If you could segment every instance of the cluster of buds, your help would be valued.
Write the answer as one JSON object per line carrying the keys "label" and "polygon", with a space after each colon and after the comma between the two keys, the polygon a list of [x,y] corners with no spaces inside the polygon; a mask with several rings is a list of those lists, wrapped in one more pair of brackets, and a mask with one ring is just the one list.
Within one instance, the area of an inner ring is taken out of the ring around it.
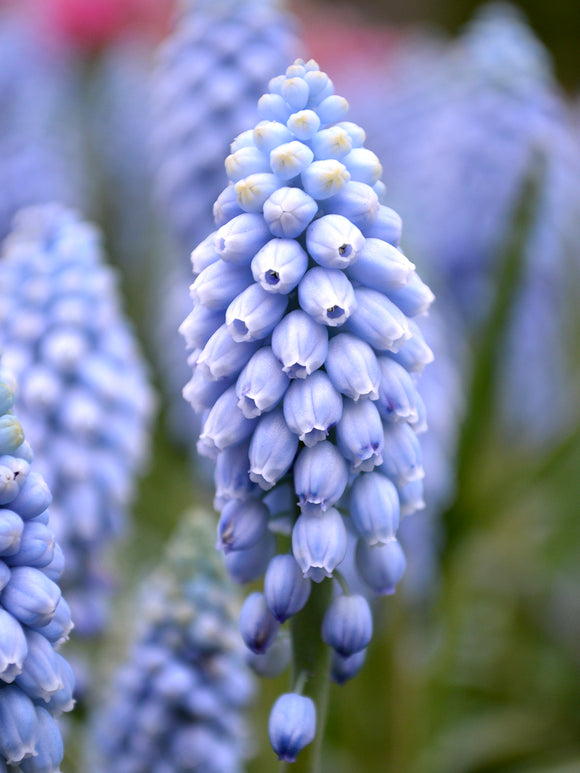
{"label": "cluster of buds", "polygon": [[99,632],[105,621],[111,582],[103,567],[107,550],[125,528],[126,512],[133,497],[136,477],[147,457],[149,426],[154,400],[143,361],[132,331],[119,306],[115,275],[103,262],[98,232],[69,211],[53,204],[22,211],[15,221],[14,230],[4,243],[0,265],[0,334],[4,347],[5,364],[15,372],[20,384],[18,405],[21,421],[37,455],[37,464],[52,490],[54,527],[67,560],[63,581],[79,634],[89,635]]}
{"label": "cluster of buds", "polygon": [[[411,513],[422,500],[422,460],[417,434],[426,428],[424,405],[416,389],[416,376],[433,357],[413,318],[426,312],[434,297],[400,249],[401,220],[385,203],[380,162],[364,145],[365,131],[346,119],[348,102],[333,92],[333,83],[314,61],[297,61],[271,83],[257,104],[261,122],[235,139],[225,163],[230,183],[213,206],[217,229],[191,253],[195,280],[189,289],[195,306],[180,328],[190,349],[193,376],[183,395],[205,419],[197,450],[215,460],[216,507],[221,510],[217,536],[230,577],[244,584],[265,574],[264,593],[250,594],[241,611],[240,628],[248,648],[262,654],[274,643],[280,624],[305,607],[312,585],[339,575],[350,543],[358,578],[371,594],[392,594],[406,564],[396,535],[400,516]],[[342,683],[359,669],[372,634],[372,616],[366,595],[347,593],[348,576],[328,606],[320,635],[334,651],[334,677]],[[314,734],[315,710],[309,697],[290,693],[277,701],[270,720],[270,738],[279,757],[291,761]],[[291,535],[292,552],[276,555],[276,532]]]}
{"label": "cluster of buds", "polygon": [[16,384],[12,376],[0,364],[0,769],[30,773],[57,773],[63,754],[63,745],[55,717],[72,708],[74,679],[69,664],[56,650],[67,638],[72,627],[70,611],[58,584],[64,562],[63,554],[50,528],[48,510],[51,500],[50,491],[43,478],[34,468],[31,448],[16,416],[12,413]]}
{"label": "cluster of buds", "polygon": [[199,769],[207,773],[238,773],[249,750],[247,731],[242,713],[253,694],[254,680],[245,662],[244,649],[236,629],[237,603],[235,591],[228,582],[217,554],[212,548],[213,524],[207,513],[197,511],[185,516],[169,546],[161,566],[144,584],[140,595],[138,628],[125,661],[112,678],[104,704],[97,713],[89,740],[85,769],[95,773],[123,773],[149,770],[161,773]]}

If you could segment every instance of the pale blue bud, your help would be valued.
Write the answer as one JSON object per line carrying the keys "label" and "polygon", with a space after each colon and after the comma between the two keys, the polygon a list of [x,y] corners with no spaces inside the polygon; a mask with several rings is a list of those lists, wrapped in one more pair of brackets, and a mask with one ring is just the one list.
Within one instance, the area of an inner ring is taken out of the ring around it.
{"label": "pale blue bud", "polygon": [[49,712],[41,706],[35,706],[39,738],[35,756],[24,759],[20,764],[20,770],[24,773],[51,773],[59,770],[63,755],[63,744],[60,730],[57,724]]}
{"label": "pale blue bud", "polygon": [[0,509],[0,555],[4,558],[16,554],[19,550],[24,524],[20,516],[10,509]]}
{"label": "pale blue bud", "polygon": [[320,126],[320,119],[316,112],[310,109],[306,109],[293,113],[287,120],[287,128],[300,140],[310,140],[316,133]]}
{"label": "pale blue bud", "polygon": [[244,550],[251,547],[262,538],[268,526],[269,512],[267,507],[258,500],[251,499],[249,500],[232,500],[223,507],[217,528],[218,540],[216,547],[227,553],[233,550]]}
{"label": "pale blue bud", "polygon": [[349,330],[367,342],[375,349],[381,351],[387,350],[396,352],[404,341],[411,337],[407,319],[397,306],[380,292],[367,288],[360,287],[355,290],[357,306],[347,323]]}
{"label": "pale blue bud", "polygon": [[215,249],[215,238],[216,232],[212,232],[209,236],[204,239],[196,248],[192,250],[190,257],[193,273],[198,274],[210,265],[219,260],[219,256]]}
{"label": "pale blue bud", "polygon": [[208,370],[195,368],[192,377],[182,390],[183,398],[190,403],[195,411],[201,411],[211,407],[222,393],[232,385],[232,378],[226,378],[218,380],[208,380]]}
{"label": "pale blue bud", "polygon": [[339,126],[333,126],[319,131],[312,139],[312,147],[315,158],[319,160],[328,159],[334,159],[341,160],[351,152],[352,148],[352,144],[350,136],[345,130]]}
{"label": "pale blue bud", "polygon": [[198,452],[215,459],[218,453],[229,446],[236,445],[247,439],[253,431],[256,421],[255,419],[250,420],[245,417],[238,407],[238,400],[235,390],[235,386],[232,386],[218,398],[209,413],[205,421],[202,433],[198,442]]}
{"label": "pale blue bud", "polygon": [[367,148],[360,147],[352,150],[343,160],[343,161],[350,173],[353,181],[361,182],[366,184],[372,186],[378,181],[382,174],[382,167],[377,155]]}
{"label": "pale blue bud", "polygon": [[24,439],[24,433],[19,422],[14,415],[5,414],[0,416],[0,449],[2,453],[11,454],[21,445]]}
{"label": "pale blue bud", "polygon": [[282,294],[267,292],[260,284],[254,283],[249,286],[233,300],[226,312],[226,325],[234,341],[239,342],[258,341],[269,335],[282,318],[288,305],[288,297]]}
{"label": "pale blue bud", "polygon": [[264,593],[267,604],[275,619],[281,623],[301,610],[305,605],[310,595],[311,581],[303,575],[294,557],[289,554],[282,554],[274,557],[270,562],[264,578]]}
{"label": "pale blue bud", "polygon": [[230,181],[236,182],[251,174],[271,171],[267,156],[254,146],[245,146],[237,150],[225,158],[225,167],[226,173]]}
{"label": "pale blue bud", "polygon": [[41,626],[41,633],[57,648],[63,643],[68,640],[70,632],[73,628],[73,624],[71,620],[71,612],[68,604],[62,596],[58,602],[53,616],[49,623]]}
{"label": "pale blue bud", "polygon": [[398,249],[387,242],[376,238],[367,238],[363,247],[360,251],[356,262],[347,268],[347,273],[350,278],[360,282],[363,286],[372,288],[383,293],[390,294],[393,290],[406,284],[413,273],[414,265]]}
{"label": "pale blue bud", "polygon": [[254,418],[276,406],[288,388],[290,381],[283,371],[282,366],[273,353],[271,347],[262,347],[250,359],[238,378],[236,385],[236,394],[238,398],[238,406],[246,418]]}
{"label": "pale blue bud", "polygon": [[345,130],[350,138],[353,148],[358,148],[363,146],[366,140],[366,133],[364,129],[354,122],[348,121],[342,121],[336,124],[338,127]]}
{"label": "pale blue bud", "polygon": [[22,566],[26,565],[38,568],[42,568],[49,564],[54,556],[55,544],[55,539],[53,533],[50,528],[35,519],[24,524],[18,552],[5,558],[6,563],[11,566]]}
{"label": "pale blue bud", "polygon": [[426,505],[423,496],[423,479],[418,479],[404,485],[399,489],[400,511],[401,516],[411,515],[417,511],[424,509]]}
{"label": "pale blue bud", "polygon": [[371,641],[373,628],[372,615],[368,602],[364,596],[357,594],[351,595],[339,595],[332,600],[325,613],[322,626],[322,640],[345,658],[366,648]]}
{"label": "pale blue bud", "polygon": [[262,119],[272,121],[277,121],[285,124],[288,120],[291,113],[291,109],[280,94],[270,93],[266,93],[259,98],[257,106],[258,114]]}
{"label": "pale blue bud", "polygon": [[350,462],[352,472],[364,471],[369,472],[382,463],[383,457],[384,434],[381,419],[378,411],[373,402],[369,400],[360,400],[356,402],[344,399],[342,416],[336,427],[338,447],[346,460]]}
{"label": "pale blue bud", "polygon": [[353,287],[342,271],[318,267],[314,267],[307,272],[300,282],[298,289],[299,305],[316,321],[331,327],[342,325],[351,315],[356,307],[356,302]]}
{"label": "pale blue bud", "polygon": [[301,235],[318,211],[318,205],[315,200],[300,188],[288,187],[278,188],[264,203],[263,212],[264,219],[273,235],[277,237],[284,237],[290,239],[294,239]]}
{"label": "pale blue bud", "polygon": [[312,222],[306,232],[306,243],[308,252],[317,263],[327,268],[333,268],[342,269],[346,268],[356,261],[365,243],[364,237],[358,228],[346,218],[339,215],[326,215]]}
{"label": "pale blue bud", "polygon": [[190,294],[195,303],[199,303],[213,310],[225,310],[236,296],[246,288],[251,281],[251,273],[248,266],[242,265],[233,265],[221,260],[212,264],[202,271],[190,287]]}
{"label": "pale blue bud", "polygon": [[294,762],[298,754],[302,749],[313,741],[316,731],[316,709],[314,703],[310,698],[293,693],[284,693],[276,700],[270,714],[268,727],[270,742],[279,759],[289,762]]}
{"label": "pale blue bud", "polygon": [[213,206],[213,213],[215,222],[218,228],[226,223],[238,215],[244,213],[238,203],[234,185],[230,184],[220,193]]}
{"label": "pale blue bud", "polygon": [[324,160],[314,161],[301,173],[301,180],[305,191],[314,198],[320,201],[334,196],[343,189],[350,179],[350,174],[344,165],[340,162],[334,159],[326,159]]}
{"label": "pale blue bud", "polygon": [[341,497],[346,487],[348,480],[348,469],[342,455],[334,445],[327,441],[322,441],[313,447],[301,449],[294,466],[294,485],[300,506],[317,505],[323,510],[333,506]]}
{"label": "pale blue bud", "polygon": [[340,419],[342,415],[342,399],[325,373],[319,369],[303,380],[294,380],[285,395],[283,407],[285,420],[291,431],[295,433],[306,446],[310,447],[327,437],[329,431]]}
{"label": "pale blue bud", "polygon": [[19,493],[25,483],[30,467],[29,463],[23,459],[7,455],[5,456],[0,456],[0,505],[11,503]]}
{"label": "pale blue bud", "polygon": [[401,218],[396,211],[380,203],[375,219],[364,228],[364,235],[368,238],[376,238],[384,241],[395,247],[400,245],[402,230],[402,222]]}
{"label": "pale blue bud", "polygon": [[424,366],[432,362],[434,358],[433,352],[426,343],[418,325],[412,320],[407,321],[408,328],[411,333],[411,338],[401,344],[398,351],[389,355],[409,372],[414,373],[419,373],[423,370]]}
{"label": "pale blue bud", "polygon": [[312,151],[308,146],[297,140],[294,140],[278,146],[270,151],[270,166],[273,173],[282,180],[286,181],[291,179],[304,172],[312,162],[314,156]]}
{"label": "pale blue bud", "polygon": [[261,216],[264,203],[275,190],[281,187],[281,181],[275,174],[269,173],[257,173],[248,176],[234,184],[238,203],[245,212],[259,214],[265,229],[267,227]]}
{"label": "pale blue bud", "polygon": [[269,153],[274,148],[285,142],[292,140],[292,133],[285,124],[271,120],[265,120],[258,123],[253,131],[253,139],[256,147],[265,153]]}
{"label": "pale blue bud", "polygon": [[395,587],[403,575],[406,567],[406,562],[404,554],[398,541],[394,539],[383,545],[370,546],[362,540],[357,543],[356,554],[356,565],[361,578],[376,595],[392,595],[395,591]]}
{"label": "pale blue bud", "polygon": [[381,373],[381,379],[379,389],[379,397],[376,404],[381,417],[388,421],[405,421],[413,423],[418,420],[418,393],[411,377],[406,369],[389,356],[380,356],[378,360]]}
{"label": "pale blue bud", "polygon": [[256,487],[251,482],[248,475],[249,467],[249,459],[248,455],[249,443],[245,442],[227,448],[220,453],[217,458],[214,477],[216,489],[216,493],[214,505],[218,510],[228,501],[232,499],[246,499]]}
{"label": "pale blue bud", "polygon": [[345,557],[347,545],[347,532],[342,516],[335,508],[330,508],[323,512],[306,512],[299,516],[292,530],[292,549],[294,557],[305,577],[309,578],[318,583],[323,581],[325,577],[331,577],[334,570],[342,561]]}
{"label": "pale blue bud", "polygon": [[24,624],[33,627],[43,626],[50,622],[55,613],[56,607],[61,597],[60,588],[41,571],[32,567],[24,566],[13,568],[10,580],[0,595],[0,600],[6,610]]}
{"label": "pale blue bud", "polygon": [[219,228],[215,235],[215,248],[218,255],[226,262],[241,265],[248,265],[256,253],[272,236],[262,216],[246,212],[235,217]]}
{"label": "pale blue bud", "polygon": [[287,294],[296,287],[306,271],[308,264],[308,256],[298,242],[293,239],[272,239],[256,254],[252,261],[251,267],[254,278],[261,286],[265,290],[271,293]]}
{"label": "pale blue bud", "polygon": [[[4,371],[0,369],[0,415],[6,414],[12,407],[14,400],[14,390],[12,385],[8,381],[8,376]],[[0,448],[2,448],[1,444]]]}
{"label": "pale blue bud", "polygon": [[356,226],[363,231],[375,220],[378,212],[379,204],[378,196],[372,187],[361,182],[349,181],[325,203],[325,210],[330,213],[343,216]]}
{"label": "pale blue bud", "polygon": [[232,154],[241,149],[254,146],[253,133],[251,129],[249,129],[239,133],[230,144],[230,150]]}
{"label": "pale blue bud", "polygon": [[17,686],[8,686],[0,690],[0,726],[2,730],[0,737],[0,754],[9,764],[18,765],[24,759],[36,753],[39,736],[39,727],[34,705],[30,699]]}
{"label": "pale blue bud", "polygon": [[325,361],[328,350],[328,334],[326,328],[318,324],[307,314],[300,310],[295,310],[288,313],[276,327],[272,335],[272,349],[275,355],[281,362],[285,373],[291,378],[305,378],[320,367]]}
{"label": "pale blue bud", "polygon": [[260,345],[258,341],[246,340],[239,342],[233,338],[231,326],[222,325],[208,340],[197,360],[196,369],[202,372],[206,378],[216,380],[236,377]]}
{"label": "pale blue bud", "polygon": [[424,476],[421,447],[418,439],[412,428],[406,423],[384,424],[384,461],[379,469],[399,487]]}
{"label": "pale blue bud", "polygon": [[330,340],[325,365],[326,370],[335,388],[340,392],[356,402],[361,398],[377,399],[379,394],[380,370],[376,355],[368,344],[357,337],[347,333],[341,333]]}
{"label": "pale blue bud", "polygon": [[369,545],[382,544],[393,538],[397,531],[399,524],[399,498],[397,490],[393,483],[383,475],[377,472],[361,475],[353,483],[350,494],[350,511],[352,522],[358,533]]}
{"label": "pale blue bud", "polygon": [[252,481],[257,483],[263,490],[269,490],[288,472],[294,460],[298,446],[298,439],[288,427],[284,419],[283,411],[280,409],[261,416],[250,440],[249,454],[250,464],[249,476]]}
{"label": "pale blue bud", "polygon": [[52,644],[39,632],[32,630],[26,630],[26,637],[28,652],[24,670],[16,678],[15,683],[32,699],[48,702],[51,696],[63,687],[57,663],[61,656],[56,653]]}
{"label": "pale blue bud", "polygon": [[273,642],[279,627],[279,623],[272,614],[262,593],[254,592],[247,597],[240,611],[239,627],[242,638],[247,647],[254,653],[264,653]]}
{"label": "pale blue bud", "polygon": [[[333,84],[328,75],[320,70],[314,60],[310,60],[306,65],[307,71],[304,78],[309,87],[310,95],[310,103],[315,106],[319,104],[325,98],[333,93]],[[308,65],[312,62],[312,68],[308,71]]]}
{"label": "pale blue bud", "polygon": [[200,304],[196,304],[190,313],[179,327],[179,332],[184,338],[188,349],[202,349],[213,334],[224,322],[224,315],[222,310],[216,310],[208,308]]}
{"label": "pale blue bud", "polygon": [[331,678],[337,684],[342,685],[355,676],[361,670],[366,658],[366,648],[349,656],[344,657],[333,649],[331,665]]}
{"label": "pale blue bud", "polygon": [[348,111],[348,103],[346,99],[338,95],[332,94],[321,101],[317,106],[316,111],[320,118],[322,124],[326,124],[335,123],[342,120],[346,115]]}
{"label": "pale blue bud", "polygon": [[257,580],[263,575],[276,550],[276,538],[269,530],[255,545],[247,549],[233,551],[224,556],[225,567],[230,578],[238,584],[243,584]]}
{"label": "pale blue bud", "polygon": [[393,289],[389,291],[389,297],[401,310],[406,316],[413,317],[427,313],[435,297],[430,289],[420,278],[416,272],[412,272],[408,282],[404,286]]}
{"label": "pale blue bud", "polygon": [[281,95],[293,110],[300,110],[306,107],[309,97],[309,89],[308,85],[302,77],[287,77],[281,85]]}
{"label": "pale blue bud", "polygon": [[26,638],[21,624],[9,613],[0,607],[0,677],[4,682],[9,683],[13,682],[16,676],[21,673],[24,662],[28,652],[28,647]]}

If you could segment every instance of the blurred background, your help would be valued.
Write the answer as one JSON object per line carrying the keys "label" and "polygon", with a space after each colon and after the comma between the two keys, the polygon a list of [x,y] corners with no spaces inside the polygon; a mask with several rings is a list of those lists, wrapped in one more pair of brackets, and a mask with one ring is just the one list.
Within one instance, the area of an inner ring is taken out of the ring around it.
{"label": "blurred background", "polygon": [[[179,3],[189,26],[177,21],[177,4],[167,0],[6,0],[0,3],[0,238],[9,234],[11,218],[23,206],[54,201],[73,208],[103,229],[105,253],[118,271],[127,314],[135,325],[153,374],[160,405],[148,471],[141,479],[132,510],[133,527],[114,558],[118,576],[110,629],[89,650],[94,669],[107,674],[124,649],[130,618],[139,620],[141,609],[128,601],[159,557],[159,549],[192,503],[212,510],[212,474],[195,454],[196,419],[179,392],[188,379],[187,352],[175,329],[189,312],[190,252],[210,231],[212,203],[226,183],[223,162],[232,138],[256,123],[255,102],[270,77],[285,69],[268,51],[274,49],[288,65],[295,56],[314,57],[351,104],[349,119],[361,125],[382,163],[386,202],[403,217],[403,248],[438,297],[423,329],[436,360],[426,368],[421,387],[430,427],[423,439],[426,508],[401,526],[409,570],[396,595],[375,601],[376,631],[363,671],[345,686],[332,685],[322,773],[580,773],[580,403],[579,399],[580,161],[580,19],[577,3],[560,0],[494,4],[449,0],[259,3],[255,0]],[[261,680],[251,720],[255,742],[247,771],[276,770],[266,731],[269,707],[288,679]],[[62,771],[90,773],[73,738]],[[253,5],[271,5],[280,17],[252,27]],[[198,33],[195,13],[206,14]]]}

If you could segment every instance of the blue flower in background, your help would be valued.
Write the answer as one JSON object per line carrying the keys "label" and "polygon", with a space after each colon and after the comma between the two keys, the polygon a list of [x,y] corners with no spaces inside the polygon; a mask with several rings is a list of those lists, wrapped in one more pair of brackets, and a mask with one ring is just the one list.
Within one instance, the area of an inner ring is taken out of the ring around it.
{"label": "blue flower in background", "polygon": [[[333,577],[346,556],[349,529],[357,533],[356,567],[367,593],[392,594],[404,570],[405,560],[396,536],[403,501],[405,514],[413,511],[421,496],[403,498],[407,484],[420,488],[424,470],[417,433],[426,429],[424,407],[416,389],[416,377],[433,356],[413,318],[425,313],[434,297],[399,248],[401,221],[385,203],[379,158],[364,147],[364,130],[346,119],[348,105],[315,62],[298,60],[271,84],[258,103],[259,124],[235,138],[225,164],[231,184],[219,195],[214,208],[217,229],[191,253],[195,279],[189,290],[195,306],[180,328],[192,353],[193,375],[183,395],[205,417],[198,452],[216,460],[216,505],[222,510],[217,534],[231,578],[244,583],[266,574],[264,594],[252,593],[242,610],[241,629],[245,643],[255,652],[262,653],[275,641],[279,623],[301,610],[308,600],[311,585]],[[367,598],[357,593],[339,595],[330,603],[322,629],[323,638],[344,661],[364,651],[372,636],[372,618]],[[309,703],[286,697],[273,711],[270,730],[273,747],[287,760],[313,739],[315,715]],[[292,553],[281,563],[273,536],[277,530],[291,534]],[[298,748],[281,735],[279,717],[289,715],[296,724]]]}
{"label": "blue flower in background", "polygon": [[492,306],[503,269],[500,263],[523,181],[537,152],[545,158],[545,171],[538,209],[527,242],[524,274],[516,295],[501,357],[499,397],[504,424],[514,437],[541,441],[554,436],[564,427],[573,404],[565,347],[567,277],[579,232],[580,198],[580,151],[565,103],[552,75],[549,56],[515,7],[492,5],[483,7],[456,44],[439,50],[429,64],[422,53],[420,69],[407,63],[385,77],[382,91],[358,89],[352,93],[353,113],[368,126],[368,144],[382,157],[391,185],[388,192],[406,224],[404,245],[424,268],[445,309],[457,307],[469,334],[478,333]]}
{"label": "blue flower in background", "polygon": [[270,78],[279,72],[300,52],[293,19],[275,0],[207,0],[192,2],[183,5],[174,30],[159,51],[151,86],[152,153],[157,197],[166,219],[167,230],[175,243],[178,255],[168,245],[166,258],[154,273],[154,307],[159,310],[151,332],[170,402],[171,429],[176,436],[191,447],[191,438],[199,432],[199,424],[192,425],[192,414],[183,410],[181,391],[188,372],[183,356],[183,344],[175,332],[190,306],[187,290],[190,274],[188,259],[191,249],[205,237],[213,227],[211,208],[227,180],[223,164],[232,138],[257,121],[256,104]]}
{"label": "blue flower in background", "polygon": [[154,401],[144,362],[130,326],[120,310],[115,275],[104,263],[97,230],[60,206],[45,206],[22,211],[16,219],[13,232],[4,242],[0,264],[0,337],[4,345],[5,363],[16,372],[20,385],[18,406],[23,426],[37,453],[37,463],[53,493],[53,524],[67,560],[63,581],[79,634],[92,635],[100,631],[105,621],[111,582],[106,553],[125,528],[127,512],[133,496],[136,478],[147,458],[149,429]]}
{"label": "blue flower in background", "polygon": [[8,235],[13,215],[22,207],[55,201],[71,206],[81,207],[88,196],[80,128],[76,104],[80,94],[80,85],[72,53],[58,48],[43,25],[40,17],[13,8],[0,11],[0,239]]}
{"label": "blue flower in background", "polygon": [[51,493],[42,476],[36,469],[30,445],[24,438],[24,432],[12,410],[16,388],[15,380],[0,362],[0,769],[30,773],[58,773],[63,754],[63,744],[55,718],[73,707],[74,678],[69,663],[55,650],[67,639],[72,627],[70,611],[58,583],[64,564],[63,554],[52,532],[47,509],[51,502]]}
{"label": "blue flower in background", "polygon": [[200,511],[183,519],[161,566],[143,585],[138,606],[139,623],[125,660],[114,675],[100,707],[96,709],[88,744],[85,770],[95,773],[147,773],[172,773],[183,770],[198,770],[210,773],[238,773],[250,751],[248,732],[243,714],[253,694],[253,677],[245,662],[245,651],[236,627],[238,607],[233,589],[227,581],[220,561],[212,546],[213,532],[212,520]]}

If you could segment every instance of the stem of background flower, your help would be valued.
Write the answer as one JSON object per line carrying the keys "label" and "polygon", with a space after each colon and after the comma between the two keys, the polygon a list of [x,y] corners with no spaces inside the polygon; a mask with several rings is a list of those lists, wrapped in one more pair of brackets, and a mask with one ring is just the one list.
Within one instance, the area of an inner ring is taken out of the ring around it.
{"label": "stem of background flower", "polygon": [[287,773],[316,773],[320,771],[321,754],[326,718],[330,680],[331,649],[322,640],[321,635],[322,621],[332,595],[333,580],[326,579],[321,583],[313,583],[309,600],[303,610],[291,619],[291,632],[293,649],[292,690],[302,675],[306,677],[301,694],[308,696],[315,702],[317,716],[316,733],[314,741],[302,750],[294,763],[282,763],[279,771]]}
{"label": "stem of background flower", "polygon": [[531,230],[536,221],[542,184],[545,176],[545,157],[539,152],[532,152],[527,171],[522,183],[519,198],[516,203],[503,257],[498,263],[495,300],[484,328],[478,338],[468,399],[468,408],[459,438],[457,470],[457,495],[455,501],[443,516],[446,534],[446,540],[442,555],[442,564],[446,563],[446,557],[468,529],[472,526],[474,508],[470,506],[469,495],[472,479],[478,475],[481,450],[493,425],[494,411],[496,399],[496,381],[503,344],[508,330],[511,311],[525,272],[526,252]]}

